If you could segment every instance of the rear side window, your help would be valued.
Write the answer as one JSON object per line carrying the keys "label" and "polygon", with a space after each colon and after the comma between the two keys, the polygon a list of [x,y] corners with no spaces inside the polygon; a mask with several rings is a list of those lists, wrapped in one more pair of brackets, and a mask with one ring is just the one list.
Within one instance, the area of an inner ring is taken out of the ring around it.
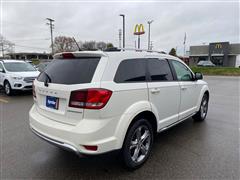
{"label": "rear side window", "polygon": [[172,81],[173,79],[172,73],[169,65],[168,61],[164,59],[149,59],[148,62],[148,69],[151,79],[151,81]]}
{"label": "rear side window", "polygon": [[69,59],[56,59],[51,62],[47,67],[44,72],[42,72],[38,78],[39,81],[43,82],[48,81],[52,83],[63,84],[75,84],[90,83],[92,79],[100,59],[98,56],[98,58],[94,58],[90,57],[92,58]]}
{"label": "rear side window", "polygon": [[129,60],[124,60],[120,63],[115,76],[114,80],[116,83],[120,83],[137,82],[142,82],[146,81],[146,59],[127,59]]}

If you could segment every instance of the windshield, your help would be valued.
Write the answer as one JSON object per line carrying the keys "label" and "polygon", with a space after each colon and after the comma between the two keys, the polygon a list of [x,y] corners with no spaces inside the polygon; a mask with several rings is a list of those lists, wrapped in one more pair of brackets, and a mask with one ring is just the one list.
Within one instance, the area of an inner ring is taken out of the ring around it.
{"label": "windshield", "polygon": [[4,65],[7,71],[14,72],[21,72],[32,71],[36,71],[36,70],[30,63],[20,62],[7,62],[5,63],[4,64]]}

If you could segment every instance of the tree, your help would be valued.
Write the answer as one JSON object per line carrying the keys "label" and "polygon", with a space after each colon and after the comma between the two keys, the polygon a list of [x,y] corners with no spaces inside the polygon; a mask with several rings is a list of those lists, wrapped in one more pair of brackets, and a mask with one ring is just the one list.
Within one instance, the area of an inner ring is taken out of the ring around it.
{"label": "tree", "polygon": [[76,44],[76,43],[72,37],[60,36],[56,37],[55,37],[53,45],[54,49],[54,53],[66,52],[70,52],[77,51],[78,49],[77,45]]}
{"label": "tree", "polygon": [[111,43],[107,43],[107,48],[113,48],[115,46]]}
{"label": "tree", "polygon": [[97,47],[96,42],[97,41],[85,41],[82,45],[82,49],[85,50],[96,50],[97,49],[96,45]]}
{"label": "tree", "polygon": [[96,47],[97,45],[97,49],[101,50],[105,50],[107,48],[107,44],[105,42],[99,41],[101,42],[97,42]]}
{"label": "tree", "polygon": [[172,48],[169,53],[169,55],[176,56],[177,58],[176,49],[174,48]]}
{"label": "tree", "polygon": [[14,48],[15,44],[9,41],[0,34],[0,51],[2,52],[2,56],[4,59],[4,56],[5,52],[10,53],[14,51]]}

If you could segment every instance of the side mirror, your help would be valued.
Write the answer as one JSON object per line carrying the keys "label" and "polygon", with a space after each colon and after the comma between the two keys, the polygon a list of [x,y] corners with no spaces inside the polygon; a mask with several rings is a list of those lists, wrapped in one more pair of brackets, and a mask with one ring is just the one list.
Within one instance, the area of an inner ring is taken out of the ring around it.
{"label": "side mirror", "polygon": [[195,80],[199,80],[203,79],[203,77],[202,73],[198,72],[196,72],[195,75]]}
{"label": "side mirror", "polygon": [[4,69],[0,68],[0,72],[4,73]]}

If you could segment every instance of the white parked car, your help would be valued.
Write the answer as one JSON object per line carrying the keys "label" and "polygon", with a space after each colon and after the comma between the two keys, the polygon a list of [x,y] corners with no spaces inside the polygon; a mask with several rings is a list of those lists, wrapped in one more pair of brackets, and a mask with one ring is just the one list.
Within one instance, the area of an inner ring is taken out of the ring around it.
{"label": "white parked car", "polygon": [[0,60],[0,86],[3,86],[6,94],[8,95],[12,95],[14,91],[19,90],[23,90],[21,91],[27,90],[31,90],[32,88],[32,84],[35,78],[39,75],[39,71],[36,70],[31,64],[24,61],[18,60]]}
{"label": "white parked car", "polygon": [[176,57],[164,54],[151,52],[144,52],[128,51],[126,50],[118,52],[84,51],[80,52],[56,54],[53,60],[34,82],[33,97],[34,95],[34,104],[29,113],[30,126],[33,132],[43,139],[58,146],[71,150],[79,154],[88,154],[95,155],[115,150],[121,149],[122,158],[126,166],[131,169],[135,169],[141,166],[148,158],[153,145],[154,135],[192,116],[195,120],[202,121],[206,118],[208,107],[209,95],[209,91],[207,83],[203,81],[200,73],[193,73],[189,67]]}

